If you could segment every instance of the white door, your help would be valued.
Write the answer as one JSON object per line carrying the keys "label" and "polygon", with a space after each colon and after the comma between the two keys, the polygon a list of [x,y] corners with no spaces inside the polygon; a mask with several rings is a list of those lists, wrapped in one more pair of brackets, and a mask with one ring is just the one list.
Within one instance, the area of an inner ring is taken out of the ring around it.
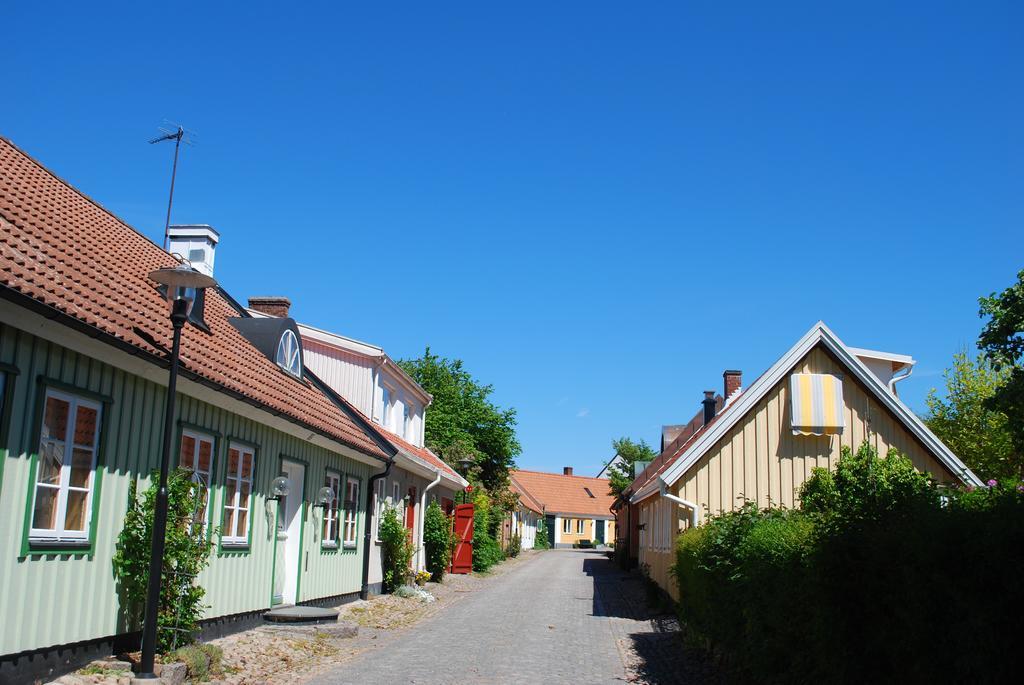
{"label": "white door", "polygon": [[304,501],[304,465],[283,459],[282,464],[282,473],[289,481],[289,494],[280,501],[279,506],[277,541],[277,560],[281,567],[275,570],[275,577],[281,580],[276,585],[281,588],[281,601],[286,604],[293,604],[297,603],[298,576],[300,569],[301,535]]}

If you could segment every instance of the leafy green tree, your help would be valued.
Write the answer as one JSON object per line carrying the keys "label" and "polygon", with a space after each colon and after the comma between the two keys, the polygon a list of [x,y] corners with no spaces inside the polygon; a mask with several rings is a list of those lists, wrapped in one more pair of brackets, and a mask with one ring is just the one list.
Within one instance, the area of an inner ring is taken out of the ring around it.
{"label": "leafy green tree", "polygon": [[550,546],[547,530],[546,520],[543,517],[538,520],[534,544],[534,549],[540,550],[549,548]]}
{"label": "leafy green tree", "polygon": [[610,466],[608,470],[611,494],[619,496],[627,489],[634,479],[634,464],[638,461],[652,461],[656,455],[655,451],[643,440],[636,442],[626,436],[612,441],[612,446],[620,460]]}
{"label": "leafy green tree", "polygon": [[982,357],[972,361],[965,350],[954,355],[953,366],[945,372],[946,397],[940,397],[934,388],[927,396],[928,414],[925,421],[931,430],[963,460],[965,464],[984,480],[990,479],[1021,478],[1024,462],[1019,453],[1015,451],[1007,417],[1004,413],[990,408],[991,400],[1010,375],[1009,369],[996,370],[986,358]]}
{"label": "leafy green tree", "polygon": [[454,544],[454,538],[451,523],[435,500],[427,508],[424,518],[424,543],[426,559],[426,570],[431,573],[431,579],[435,582],[441,582],[450,562]]}
{"label": "leafy green tree", "polygon": [[425,430],[427,444],[453,465],[457,466],[455,455],[467,454],[477,463],[472,476],[490,492],[504,489],[508,481],[508,473],[521,449],[516,436],[516,410],[499,408],[490,399],[494,386],[480,383],[465,369],[461,360],[450,360],[431,353],[428,346],[421,358],[399,361],[403,369],[434,397],[427,415]]}
{"label": "leafy green tree", "polygon": [[[205,590],[194,579],[208,565],[212,548],[211,537],[217,531],[205,531],[201,513],[206,493],[205,487],[192,479],[192,471],[177,469],[168,475],[168,510],[165,549],[162,569],[157,621],[157,649],[162,654],[193,641],[205,608],[203,601]],[[136,625],[142,616],[148,585],[152,533],[156,496],[159,486],[158,474],[154,472],[150,487],[138,498],[136,481],[132,481],[129,487],[129,503],[112,562],[121,593],[126,601],[125,611],[131,625]]]}
{"label": "leafy green tree", "polygon": [[978,340],[978,346],[997,372],[1008,370],[1009,375],[988,401],[989,407],[1006,415],[1009,429],[1017,454],[1024,454],[1024,269],[1018,273],[1017,282],[1000,293],[980,298],[980,317],[990,317]]}
{"label": "leafy green tree", "polygon": [[410,564],[413,553],[413,547],[408,537],[407,532],[399,516],[397,507],[386,507],[381,517],[379,528],[379,535],[381,542],[381,560],[383,576],[383,593],[391,593],[408,581],[410,574]]}

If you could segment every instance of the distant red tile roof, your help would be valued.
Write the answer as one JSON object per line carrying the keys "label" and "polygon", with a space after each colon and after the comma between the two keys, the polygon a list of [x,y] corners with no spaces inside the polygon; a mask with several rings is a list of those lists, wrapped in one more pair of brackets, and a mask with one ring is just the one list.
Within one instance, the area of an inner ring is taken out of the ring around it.
{"label": "distant red tile roof", "polygon": [[612,516],[610,508],[615,499],[610,493],[610,483],[608,479],[523,470],[514,470],[510,475],[512,489],[521,495],[527,496],[542,507],[545,514],[571,514],[608,517]]}
{"label": "distant red tile roof", "polygon": [[[8,289],[74,319],[92,329],[143,353],[155,362],[168,354],[148,340],[169,346],[171,330],[165,302],[148,275],[153,269],[177,266],[177,261],[141,234],[44,168],[8,141],[0,137],[0,290]],[[316,388],[289,375],[257,350],[227,320],[240,314],[221,293],[210,290],[206,296],[204,317],[211,334],[186,325],[182,338],[182,371],[367,454],[383,459],[388,456],[370,434]]]}
{"label": "distant red tile roof", "polygon": [[425,447],[418,447],[407,441],[395,434],[380,427],[374,426],[398,448],[412,454],[427,463],[434,468],[441,470],[452,479],[460,482],[465,481],[453,468],[437,455]]}
{"label": "distant red tile roof", "polygon": [[660,475],[679,459],[689,446],[709,429],[734,406],[739,393],[731,395],[732,402],[728,404],[716,403],[717,413],[709,423],[698,426],[697,420],[703,421],[702,412],[699,412],[680,434],[667,446],[665,450],[654,459],[643,472],[637,476],[626,492],[638,493],[642,488]]}

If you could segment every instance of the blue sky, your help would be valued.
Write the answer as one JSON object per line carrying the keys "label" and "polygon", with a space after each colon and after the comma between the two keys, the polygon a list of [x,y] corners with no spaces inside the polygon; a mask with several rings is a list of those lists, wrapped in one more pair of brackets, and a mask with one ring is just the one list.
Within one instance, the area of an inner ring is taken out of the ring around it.
{"label": "blue sky", "polygon": [[245,11],[189,4],[110,8],[13,5],[5,13],[3,134],[156,241],[162,237],[171,148],[146,145],[165,118],[197,131],[198,144],[182,153],[173,221],[212,223],[222,234],[215,274],[234,296],[288,295],[299,320],[383,345],[395,357],[418,355],[427,344],[495,386],[495,401],[518,409],[522,467],[596,472],[621,434],[657,443],[660,425],[687,420],[698,410],[702,390],[721,387],[723,368],[739,368],[752,381],[820,317],[848,344],[911,354],[920,362],[900,393],[918,411],[954,352],[978,336],[977,297],[1007,286],[1024,263],[1024,87],[1024,14],[1019,3],[927,3],[865,3],[839,10],[828,3],[681,3],[639,6],[614,3],[390,5],[376,10],[250,3]]}

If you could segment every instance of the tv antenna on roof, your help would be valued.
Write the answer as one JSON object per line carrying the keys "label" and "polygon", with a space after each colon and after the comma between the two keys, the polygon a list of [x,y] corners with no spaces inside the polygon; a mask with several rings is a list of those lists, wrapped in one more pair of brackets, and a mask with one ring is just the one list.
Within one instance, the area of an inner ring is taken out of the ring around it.
{"label": "tv antenna on roof", "polygon": [[157,137],[149,141],[150,144],[171,140],[175,140],[175,148],[169,197],[164,236],[163,249],[167,250],[169,246],[169,227],[173,198],[174,188],[179,151],[182,142],[189,146],[193,145],[195,136],[194,132],[188,130],[177,124],[173,124],[165,119],[164,126],[158,127],[163,135]]}

